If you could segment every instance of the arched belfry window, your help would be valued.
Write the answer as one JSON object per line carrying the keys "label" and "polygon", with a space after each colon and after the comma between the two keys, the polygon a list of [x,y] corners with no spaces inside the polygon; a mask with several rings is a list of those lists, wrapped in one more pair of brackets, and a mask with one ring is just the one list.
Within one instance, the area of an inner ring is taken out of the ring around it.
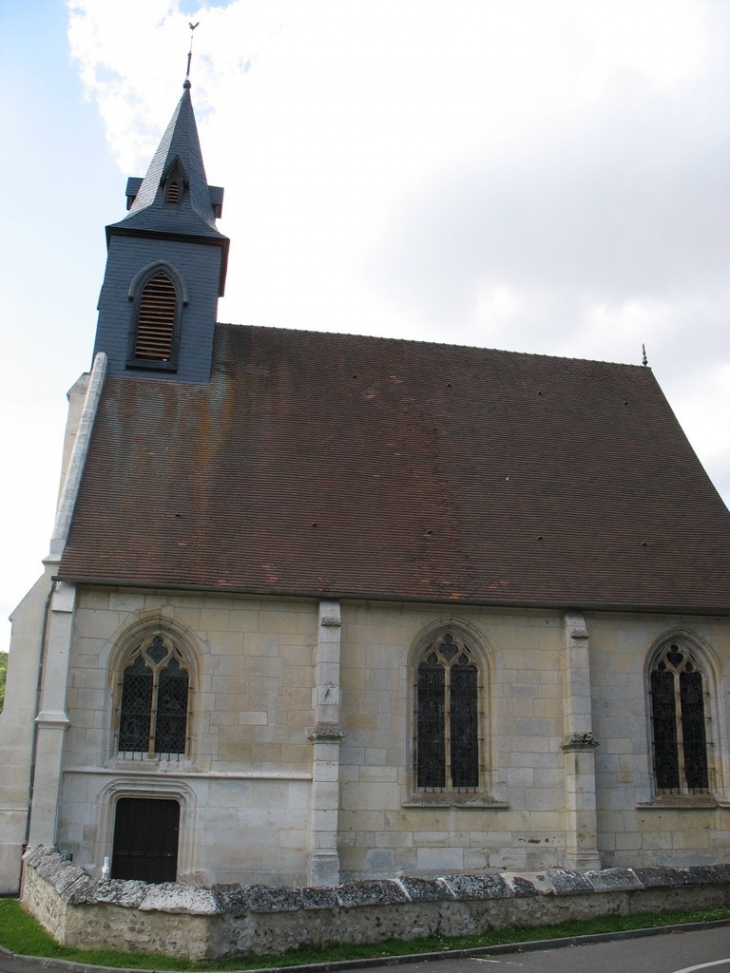
{"label": "arched belfry window", "polygon": [[179,649],[171,638],[160,632],[140,642],[126,657],[121,673],[121,684],[119,697],[118,752],[123,753],[169,756],[185,754],[186,750],[190,680],[188,668]]}
{"label": "arched belfry window", "polygon": [[160,272],[147,282],[141,293],[134,352],[134,357],[140,359],[169,361],[172,357],[177,301],[176,291],[173,283],[165,273]]}
{"label": "arched belfry window", "polygon": [[168,265],[158,264],[146,273],[139,274],[130,288],[130,297],[133,301],[133,328],[130,354],[128,363],[129,367],[175,370],[176,366],[183,305],[185,301],[183,286],[176,273]]}
{"label": "arched belfry window", "polygon": [[414,730],[414,770],[416,786],[420,790],[447,791],[475,791],[480,787],[481,761],[480,748],[481,701],[482,689],[477,656],[465,639],[455,631],[446,631],[428,643],[418,655],[416,671]]}
{"label": "arched belfry window", "polygon": [[707,706],[708,678],[692,646],[685,640],[672,640],[657,653],[651,666],[650,679],[651,711],[654,773],[658,792],[668,794],[707,793],[710,785],[708,759],[709,729]]}

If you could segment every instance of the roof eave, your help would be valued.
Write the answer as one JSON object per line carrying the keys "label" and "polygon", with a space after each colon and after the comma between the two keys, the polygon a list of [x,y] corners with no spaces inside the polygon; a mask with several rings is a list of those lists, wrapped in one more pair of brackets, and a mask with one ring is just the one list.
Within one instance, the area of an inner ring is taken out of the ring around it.
{"label": "roof eave", "polygon": [[147,590],[173,590],[259,597],[376,602],[462,606],[512,610],[517,609],[591,612],[719,616],[730,617],[730,605],[720,606],[676,605],[601,602],[565,600],[519,600],[435,597],[420,595],[389,594],[341,589],[296,589],[265,587],[173,582],[168,580],[142,581],[129,578],[105,578],[68,575],[61,572],[53,578],[70,584],[103,587],[136,588]]}

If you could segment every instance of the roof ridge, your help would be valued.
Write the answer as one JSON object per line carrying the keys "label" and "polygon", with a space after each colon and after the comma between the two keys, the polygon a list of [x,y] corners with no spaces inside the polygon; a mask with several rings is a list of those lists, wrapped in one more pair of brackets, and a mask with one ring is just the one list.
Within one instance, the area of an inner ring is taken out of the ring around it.
{"label": "roof ridge", "polygon": [[583,358],[575,356],[560,355],[541,352],[526,352],[479,345],[432,341],[394,336],[369,335],[357,332],[333,331],[319,331],[308,328],[287,327],[276,325],[245,324],[219,321],[215,326],[236,329],[247,329],[271,332],[280,332],[286,335],[296,334],[335,338],[348,338],[387,343],[398,343],[435,348],[450,348],[493,353],[524,358],[536,358],[566,362],[570,361],[583,364],[611,365],[618,367],[635,369],[653,374],[651,367],[637,364],[599,359]]}

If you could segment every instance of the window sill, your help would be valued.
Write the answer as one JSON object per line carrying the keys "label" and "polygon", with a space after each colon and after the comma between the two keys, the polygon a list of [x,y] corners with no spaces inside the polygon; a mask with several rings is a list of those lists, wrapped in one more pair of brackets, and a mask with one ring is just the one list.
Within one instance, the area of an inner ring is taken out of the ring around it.
{"label": "window sill", "polygon": [[493,800],[487,795],[460,795],[443,793],[445,794],[415,794],[402,801],[402,807],[409,808],[444,808],[473,809],[508,809],[509,805],[505,802]]}
{"label": "window sill", "polygon": [[183,754],[162,756],[158,754],[152,757],[145,753],[129,751],[115,755],[111,762],[112,767],[122,768],[126,770],[132,767],[141,771],[164,771],[172,767],[176,769],[189,762]]}
{"label": "window sill", "polygon": [[142,359],[132,358],[127,360],[126,365],[127,369],[153,370],[160,371],[177,372],[177,362],[169,359]]}
{"label": "window sill", "polygon": [[700,795],[683,795],[657,795],[653,801],[636,804],[637,809],[646,810],[659,810],[676,809],[685,810],[714,809],[722,806],[712,794]]}

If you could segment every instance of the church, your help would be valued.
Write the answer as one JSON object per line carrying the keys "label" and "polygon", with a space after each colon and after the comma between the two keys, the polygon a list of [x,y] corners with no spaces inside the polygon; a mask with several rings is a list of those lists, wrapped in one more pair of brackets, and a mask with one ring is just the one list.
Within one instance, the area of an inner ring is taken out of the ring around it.
{"label": "church", "polygon": [[92,365],[71,389],[57,517],[42,575],[14,612],[5,709],[0,718],[0,892],[17,891],[26,847],[54,847],[91,875],[159,882],[332,886],[347,880],[725,862],[730,850],[730,515],[694,453],[649,368],[420,342],[217,323],[217,302],[227,279],[229,241],[218,229],[224,190],[207,182],[188,82],[145,177],[128,180],[126,215],[106,228],[108,253]]}

